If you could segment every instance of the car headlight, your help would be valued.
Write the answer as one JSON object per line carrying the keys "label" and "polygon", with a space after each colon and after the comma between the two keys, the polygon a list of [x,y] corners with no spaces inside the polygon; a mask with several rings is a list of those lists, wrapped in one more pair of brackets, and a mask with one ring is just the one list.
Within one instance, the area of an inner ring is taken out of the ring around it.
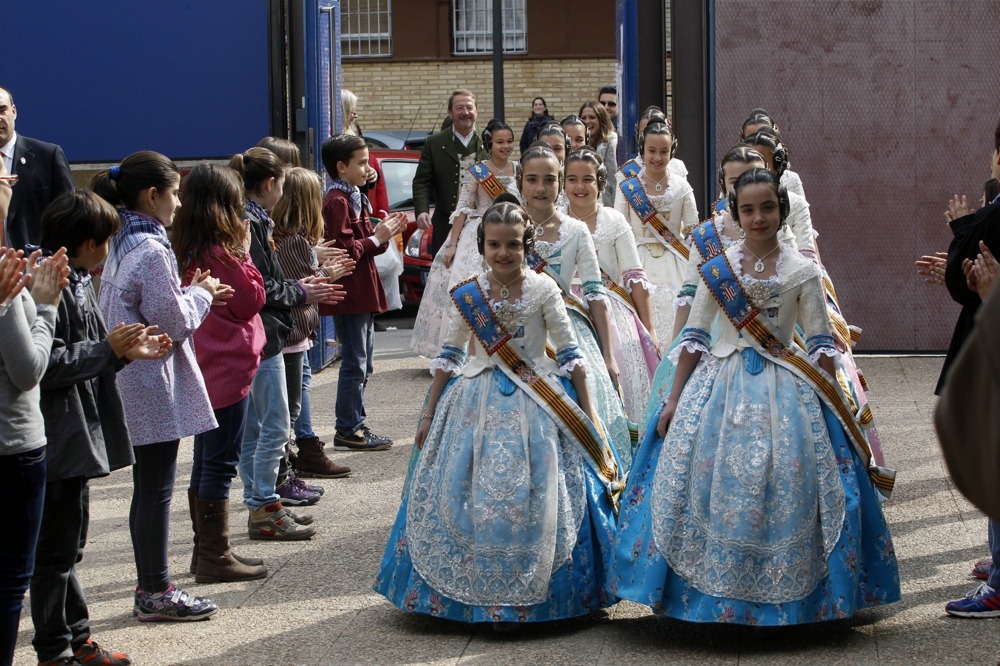
{"label": "car headlight", "polygon": [[414,258],[420,258],[420,253],[421,241],[423,233],[423,229],[417,229],[408,239],[405,249],[405,255]]}

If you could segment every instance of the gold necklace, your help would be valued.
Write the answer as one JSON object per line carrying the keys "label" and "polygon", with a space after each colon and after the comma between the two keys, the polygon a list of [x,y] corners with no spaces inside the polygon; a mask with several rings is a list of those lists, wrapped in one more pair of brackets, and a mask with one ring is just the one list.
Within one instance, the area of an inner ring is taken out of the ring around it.
{"label": "gold necklace", "polygon": [[509,286],[524,276],[523,270],[518,273],[516,277],[505,284],[498,279],[494,273],[493,278],[500,285],[499,294],[500,298],[505,300],[509,298],[510,296]]}
{"label": "gold necklace", "polygon": [[770,251],[761,257],[756,254],[746,246],[744,241],[743,248],[745,249],[753,256],[757,259],[753,267],[756,273],[763,273],[765,269],[765,265],[763,259],[774,253],[774,252],[780,248],[780,242]]}
{"label": "gold necklace", "polygon": [[[582,217],[578,217],[576,218],[582,221],[586,221],[590,217],[596,215],[600,211],[603,206],[600,202],[597,202],[595,210],[587,215]],[[571,203],[569,206],[569,211],[575,216],[577,216]]]}
{"label": "gold necklace", "polygon": [[536,224],[535,235],[536,238],[539,238],[544,235],[545,231],[544,225],[554,216],[555,216],[557,212],[555,209],[552,214],[540,223]]}

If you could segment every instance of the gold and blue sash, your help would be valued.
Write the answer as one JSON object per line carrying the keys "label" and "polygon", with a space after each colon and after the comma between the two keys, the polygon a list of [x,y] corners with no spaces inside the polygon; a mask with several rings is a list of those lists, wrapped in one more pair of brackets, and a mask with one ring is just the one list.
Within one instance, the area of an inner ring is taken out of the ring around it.
{"label": "gold and blue sash", "polygon": [[549,276],[559,285],[562,292],[564,301],[568,309],[575,311],[583,317],[594,334],[595,340],[600,344],[599,338],[588,308],[582,299],[573,294],[569,287],[563,280],[560,274],[535,252],[531,251],[527,255],[526,260],[529,268],[539,274],[543,273]]}
{"label": "gold and blue sash", "polygon": [[722,252],[724,248],[712,218],[704,222],[694,229],[691,235],[692,239],[699,251],[703,260],[707,260]]}
{"label": "gold and blue sash", "polygon": [[837,418],[862,461],[875,488],[886,498],[890,497],[895,481],[896,471],[875,464],[868,441],[863,431],[865,419],[870,420],[870,413],[855,414],[840,384],[812,362],[804,351],[794,344],[786,346],[770,328],[766,321],[744,292],[730,265],[726,253],[721,253],[699,265],[699,272],[727,318],[743,336],[757,344],[758,353],[790,371],[808,383]]}
{"label": "gold and blue sash", "polygon": [[690,250],[679,238],[672,233],[662,219],[657,209],[652,205],[637,175],[626,179],[620,184],[620,188],[630,206],[643,223],[649,226],[657,239],[669,250],[685,261],[689,259]]}
{"label": "gold and blue sash", "polygon": [[451,292],[452,300],[489,356],[498,360],[497,366],[514,385],[519,386],[559,425],[560,429],[579,445],[588,463],[600,479],[617,511],[618,498],[624,488],[615,457],[603,432],[563,390],[544,374],[539,373],[530,359],[526,359],[509,343],[513,336],[497,321],[475,276],[457,285]]}
{"label": "gold and blue sash", "polygon": [[468,168],[471,174],[484,189],[491,200],[495,200],[499,195],[507,192],[506,188],[490,170],[484,162],[479,162]]}
{"label": "gold and blue sash", "polygon": [[636,159],[631,159],[620,166],[619,171],[627,178],[637,177],[642,168],[639,164]]}
{"label": "gold and blue sash", "polygon": [[717,213],[722,213],[726,211],[727,207],[727,197],[721,196],[713,205],[713,207]]}

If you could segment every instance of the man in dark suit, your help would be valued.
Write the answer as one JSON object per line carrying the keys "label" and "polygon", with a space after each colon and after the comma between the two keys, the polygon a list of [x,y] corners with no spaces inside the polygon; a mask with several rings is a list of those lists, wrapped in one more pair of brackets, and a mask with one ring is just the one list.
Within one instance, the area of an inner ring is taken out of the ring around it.
{"label": "man in dark suit", "polygon": [[[433,227],[432,253],[436,254],[439,248],[447,241],[450,230],[449,218],[455,209],[463,176],[470,166],[487,157],[475,130],[477,111],[475,96],[469,90],[459,89],[452,93],[448,106],[448,115],[453,123],[452,127],[433,134],[425,142],[413,181],[413,197],[418,227],[426,231]],[[435,209],[433,219],[429,213],[432,198]]]}
{"label": "man in dark suit", "polygon": [[7,172],[18,176],[17,183],[13,190],[0,244],[17,249],[23,249],[26,244],[38,245],[40,238],[40,221],[42,213],[53,198],[76,188],[63,150],[57,145],[17,135],[15,128],[17,112],[10,92],[0,87],[0,157],[4,162]]}

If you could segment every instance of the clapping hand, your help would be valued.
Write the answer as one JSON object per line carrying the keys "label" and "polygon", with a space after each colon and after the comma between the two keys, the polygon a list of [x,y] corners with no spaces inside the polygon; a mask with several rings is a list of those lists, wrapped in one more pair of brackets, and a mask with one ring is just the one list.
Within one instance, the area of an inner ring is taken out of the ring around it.
{"label": "clapping hand", "polygon": [[137,323],[128,325],[121,323],[108,333],[106,340],[111,347],[116,358],[123,358],[134,347],[140,343],[145,328],[143,324]]}
{"label": "clapping hand", "polygon": [[30,281],[31,277],[26,271],[27,260],[23,258],[23,252],[7,248],[0,247],[0,303],[9,304]]}
{"label": "clapping hand", "polygon": [[169,335],[165,333],[161,334],[156,334],[157,326],[153,326],[145,327],[141,333],[137,342],[126,354],[126,358],[130,360],[158,360],[163,358],[172,350],[172,341]]}
{"label": "clapping hand", "polygon": [[984,242],[980,241],[980,246],[981,252],[973,262],[970,262],[972,265],[971,271],[973,275],[977,293],[984,302],[989,298],[996,284],[998,273],[1000,273],[1000,265],[988,249]]}
{"label": "clapping hand", "polygon": [[322,267],[331,281],[337,280],[343,277],[351,275],[356,266],[356,262],[345,255],[344,257],[329,260],[322,265]]}
{"label": "clapping hand", "polygon": [[935,252],[934,256],[926,255],[922,256],[915,264],[918,268],[918,274],[925,276],[925,283],[932,284],[944,285],[947,262],[947,253],[943,252]]}
{"label": "clapping hand", "polygon": [[318,262],[322,265],[331,260],[348,257],[347,251],[341,248],[334,247],[335,240],[330,240],[314,247],[313,249],[317,257]]}
{"label": "clapping hand", "polygon": [[408,223],[405,213],[397,212],[389,215],[379,224],[374,228],[374,234],[380,244],[385,243],[405,229]]}
{"label": "clapping hand", "polygon": [[945,217],[949,223],[957,219],[975,212],[975,209],[969,209],[967,196],[955,194],[953,198],[949,200],[949,210],[945,212]]}
{"label": "clapping hand", "polygon": [[70,271],[65,248],[60,248],[56,253],[44,259],[40,263],[36,263],[42,252],[38,250],[32,253],[28,261],[28,272],[31,276],[31,295],[37,304],[46,304],[58,306],[62,290],[69,284],[68,276]]}

